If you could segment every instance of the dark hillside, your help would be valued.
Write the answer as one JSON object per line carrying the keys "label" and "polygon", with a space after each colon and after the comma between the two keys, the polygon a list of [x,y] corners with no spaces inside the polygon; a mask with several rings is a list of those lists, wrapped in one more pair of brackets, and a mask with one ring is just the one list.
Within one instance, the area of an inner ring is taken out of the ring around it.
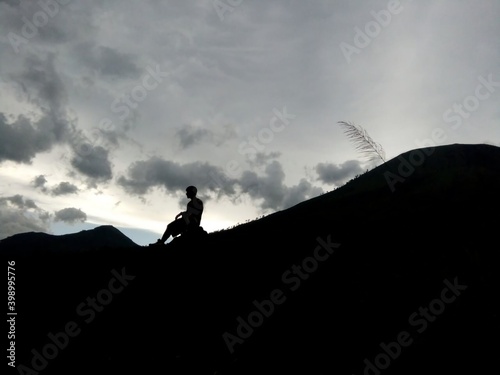
{"label": "dark hillside", "polygon": [[[479,373],[496,367],[498,325],[496,220],[500,207],[500,148],[486,145],[448,145],[429,150],[411,150],[331,192],[247,224],[195,239],[177,238],[168,246],[132,247],[104,247],[98,251],[46,253],[52,245],[41,239],[37,246],[44,254],[7,255],[9,243],[0,241],[2,256],[15,259],[18,275],[18,336],[17,363],[32,367],[33,349],[40,351],[51,342],[48,334],[59,332],[71,321],[81,329],[53,359],[49,359],[40,374],[134,373],[211,374],[420,374]],[[420,152],[424,156],[411,172],[401,167],[402,160],[417,160]],[[386,180],[388,173],[405,180],[390,187]]]}

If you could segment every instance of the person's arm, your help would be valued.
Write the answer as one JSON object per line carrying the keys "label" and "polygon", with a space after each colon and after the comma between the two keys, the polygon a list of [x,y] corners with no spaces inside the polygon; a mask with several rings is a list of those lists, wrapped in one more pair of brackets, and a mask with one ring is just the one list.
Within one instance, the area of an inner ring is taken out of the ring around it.
{"label": "person's arm", "polygon": [[190,215],[191,217],[190,208],[188,204],[187,207],[186,211],[184,211],[180,213],[176,216],[176,219],[181,216],[187,225],[188,224],[190,223]]}

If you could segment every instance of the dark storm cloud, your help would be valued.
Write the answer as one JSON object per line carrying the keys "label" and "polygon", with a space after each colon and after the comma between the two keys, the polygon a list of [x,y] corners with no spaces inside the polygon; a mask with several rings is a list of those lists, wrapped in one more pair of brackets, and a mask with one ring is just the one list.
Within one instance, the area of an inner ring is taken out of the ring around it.
{"label": "dark storm cloud", "polygon": [[358,174],[363,172],[359,161],[355,160],[349,160],[341,164],[325,163],[320,163],[316,165],[315,169],[318,175],[318,180],[326,184],[333,185],[339,185]]}
{"label": "dark storm cloud", "polygon": [[109,157],[109,151],[100,146],[93,147],[89,145],[89,149],[84,153],[76,154],[71,160],[71,164],[78,172],[95,181],[106,181],[112,179],[112,166]]}
{"label": "dark storm cloud", "polygon": [[58,184],[58,185],[51,189],[51,194],[55,196],[74,194],[78,192],[78,187],[68,182],[62,182]]}
{"label": "dark storm cloud", "polygon": [[79,209],[73,208],[66,208],[55,212],[54,220],[57,222],[60,221],[71,224],[78,222],[84,222],[88,219],[86,213]]}

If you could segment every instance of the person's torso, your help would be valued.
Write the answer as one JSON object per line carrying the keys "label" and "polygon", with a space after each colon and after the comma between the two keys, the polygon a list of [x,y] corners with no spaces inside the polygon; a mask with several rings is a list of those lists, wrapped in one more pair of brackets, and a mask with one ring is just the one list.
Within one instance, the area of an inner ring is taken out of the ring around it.
{"label": "person's torso", "polygon": [[199,199],[198,198],[194,198],[194,199],[189,202],[188,202],[187,206],[188,212],[196,218],[199,224],[201,221],[203,210],[203,202]]}

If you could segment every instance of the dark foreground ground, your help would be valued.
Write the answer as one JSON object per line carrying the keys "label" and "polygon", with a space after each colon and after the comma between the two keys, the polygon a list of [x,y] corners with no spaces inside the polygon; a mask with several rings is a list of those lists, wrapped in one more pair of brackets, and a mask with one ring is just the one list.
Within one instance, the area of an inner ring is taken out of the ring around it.
{"label": "dark foreground ground", "polygon": [[[385,170],[397,172],[400,161],[394,160],[362,176],[338,190],[240,227],[191,240],[179,238],[165,247],[106,247],[90,251],[52,251],[40,244],[34,253],[0,246],[4,266],[14,260],[16,273],[15,362],[17,369],[1,364],[11,373],[31,374],[146,373],[197,374],[433,374],[480,373],[496,369],[499,349],[497,231],[500,153],[497,148],[456,146],[452,149],[439,149],[392,191],[386,187]],[[10,325],[7,321],[4,329],[6,345]]]}

